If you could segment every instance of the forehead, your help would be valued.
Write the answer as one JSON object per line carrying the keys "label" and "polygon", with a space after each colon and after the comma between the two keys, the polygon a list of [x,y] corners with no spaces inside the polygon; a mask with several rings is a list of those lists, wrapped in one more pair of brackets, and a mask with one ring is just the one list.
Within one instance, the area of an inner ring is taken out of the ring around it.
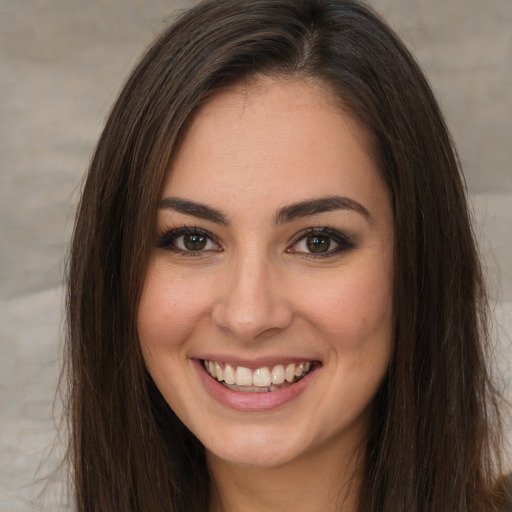
{"label": "forehead", "polygon": [[372,195],[382,184],[373,158],[368,150],[368,137],[362,126],[342,109],[340,100],[326,87],[317,81],[286,78],[280,79],[261,77],[250,82],[237,84],[219,92],[200,109],[192,121],[171,162],[163,190],[164,195],[180,195],[204,202],[232,203],[237,199],[251,205],[258,198],[275,198],[277,202],[303,200],[305,195],[318,196],[332,195],[334,189],[345,195]]}

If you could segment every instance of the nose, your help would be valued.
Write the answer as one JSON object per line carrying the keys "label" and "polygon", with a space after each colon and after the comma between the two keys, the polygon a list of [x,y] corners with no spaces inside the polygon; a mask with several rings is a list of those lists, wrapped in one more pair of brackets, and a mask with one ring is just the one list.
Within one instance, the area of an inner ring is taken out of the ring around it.
{"label": "nose", "polygon": [[245,257],[239,257],[235,265],[226,268],[223,283],[220,288],[219,295],[212,312],[212,321],[216,327],[228,333],[239,342],[248,343],[267,338],[287,328],[291,322],[293,317],[292,301],[288,298],[282,272],[265,256],[249,255]]}

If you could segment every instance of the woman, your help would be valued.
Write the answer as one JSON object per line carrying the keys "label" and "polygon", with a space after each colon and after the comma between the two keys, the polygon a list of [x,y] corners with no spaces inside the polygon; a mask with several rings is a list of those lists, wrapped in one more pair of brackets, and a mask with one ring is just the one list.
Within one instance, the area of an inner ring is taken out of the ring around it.
{"label": "woman", "polygon": [[506,493],[499,479],[497,399],[485,366],[486,338],[485,295],[457,159],[437,104],[416,62],[388,27],[365,6],[352,0],[213,0],[191,9],[156,41],[129,78],[111,112],[90,167],[78,213],[71,252],[68,294],[71,448],[77,510],[176,511],[280,510],[365,511],[503,511]]}

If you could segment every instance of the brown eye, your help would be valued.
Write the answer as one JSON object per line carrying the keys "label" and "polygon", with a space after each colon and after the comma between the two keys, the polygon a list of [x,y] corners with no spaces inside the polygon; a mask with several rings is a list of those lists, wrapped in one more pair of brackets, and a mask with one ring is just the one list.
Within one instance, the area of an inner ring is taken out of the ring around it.
{"label": "brown eye", "polygon": [[170,230],[162,235],[158,242],[158,246],[173,252],[188,255],[195,255],[199,256],[204,253],[209,252],[222,252],[221,246],[215,241],[214,237],[210,233],[199,228],[192,228],[184,227]]}
{"label": "brown eye", "polygon": [[206,246],[208,240],[206,236],[198,234],[188,234],[183,236],[183,244],[186,249],[190,251],[198,251],[203,250]]}
{"label": "brown eye", "polygon": [[297,234],[295,238],[295,242],[287,248],[287,252],[293,254],[298,254],[312,258],[317,258],[333,256],[355,248],[355,244],[351,238],[342,232],[328,227],[321,228],[309,228]]}
{"label": "brown eye", "polygon": [[306,238],[306,243],[307,247],[311,253],[322,253],[327,252],[330,248],[331,244],[331,240],[329,236],[312,234]]}

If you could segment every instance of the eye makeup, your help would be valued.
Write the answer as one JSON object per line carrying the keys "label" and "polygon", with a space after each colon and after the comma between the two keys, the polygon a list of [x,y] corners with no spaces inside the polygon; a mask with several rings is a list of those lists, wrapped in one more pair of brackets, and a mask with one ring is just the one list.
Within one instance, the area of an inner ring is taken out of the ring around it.
{"label": "eye makeup", "polygon": [[[356,244],[351,237],[336,229],[327,226],[323,227],[309,227],[296,233],[293,237],[285,252],[289,254],[296,254],[302,257],[313,259],[330,257],[355,248]],[[195,226],[191,227],[187,225],[166,230],[158,237],[157,247],[180,255],[197,257],[207,253],[223,251],[222,245],[218,238],[210,232]]]}
{"label": "eye makeup", "polygon": [[222,249],[215,236],[209,232],[201,228],[196,227],[182,226],[183,227],[167,230],[158,239],[157,247],[163,249],[182,255],[189,256],[201,256],[202,253],[211,251],[220,252]]}
{"label": "eye makeup", "polygon": [[292,243],[285,252],[292,254],[297,254],[309,258],[323,258],[335,255],[355,248],[356,244],[351,237],[340,231],[327,226],[325,227],[310,227],[297,233],[292,240]]}

